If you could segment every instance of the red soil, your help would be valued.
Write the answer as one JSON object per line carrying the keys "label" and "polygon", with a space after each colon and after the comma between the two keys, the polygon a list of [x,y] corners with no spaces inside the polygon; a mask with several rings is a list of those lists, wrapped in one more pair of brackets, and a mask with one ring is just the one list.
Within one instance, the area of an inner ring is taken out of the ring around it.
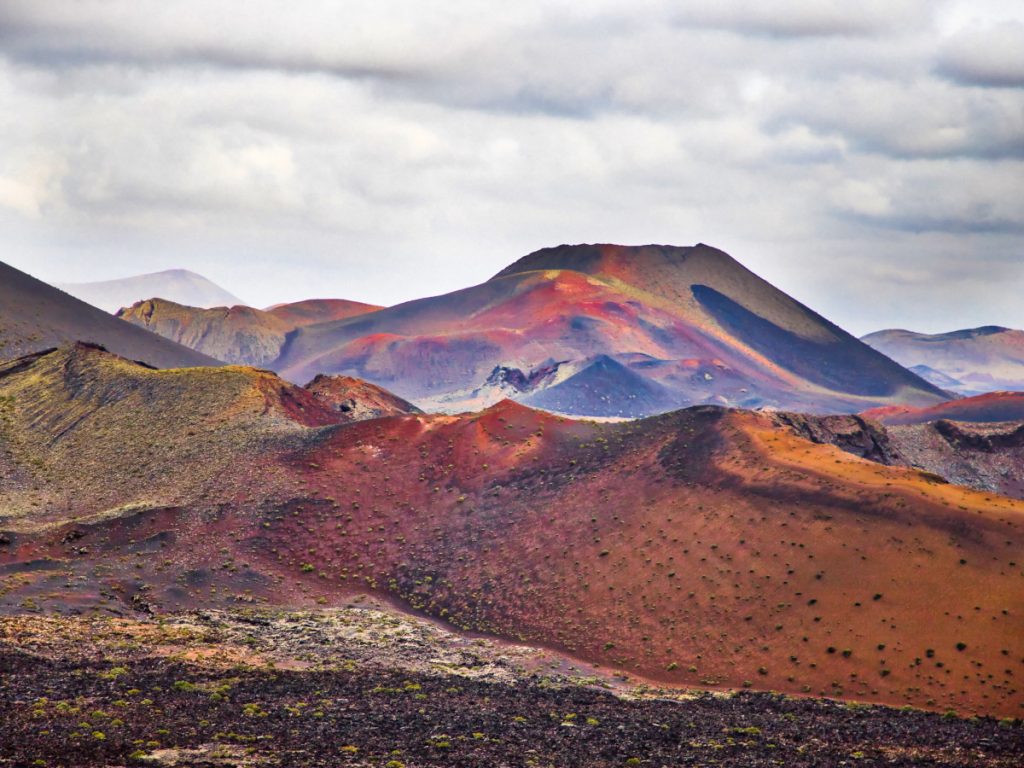
{"label": "red soil", "polygon": [[865,411],[862,415],[889,425],[919,424],[942,419],[970,422],[996,422],[1024,420],[1024,392],[993,392],[966,398],[950,401],[926,408],[916,408],[901,406],[882,407]]}

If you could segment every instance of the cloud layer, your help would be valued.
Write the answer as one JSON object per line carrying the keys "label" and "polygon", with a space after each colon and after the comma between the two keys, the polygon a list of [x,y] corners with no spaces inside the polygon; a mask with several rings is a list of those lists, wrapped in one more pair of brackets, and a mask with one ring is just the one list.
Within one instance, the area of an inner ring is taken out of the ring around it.
{"label": "cloud layer", "polygon": [[54,282],[99,279],[179,265],[195,269],[260,304],[325,294],[389,303],[482,280],[527,251],[561,242],[710,242],[725,248],[756,271],[855,332],[896,324],[932,331],[988,322],[1024,326],[1024,53],[1024,15],[1013,2],[868,1],[854,4],[799,0],[717,3],[603,0],[597,3],[521,2],[499,10],[492,2],[453,2],[435,10],[422,3],[381,0],[372,3],[14,2],[0,5],[0,223],[6,260]]}

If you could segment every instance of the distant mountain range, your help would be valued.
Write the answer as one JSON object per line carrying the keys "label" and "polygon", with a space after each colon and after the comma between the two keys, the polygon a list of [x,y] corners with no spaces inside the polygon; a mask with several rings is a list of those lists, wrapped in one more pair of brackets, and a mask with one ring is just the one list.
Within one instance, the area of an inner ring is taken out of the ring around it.
{"label": "distant mountain range", "polygon": [[862,337],[862,341],[917,373],[937,386],[959,394],[970,395],[1001,390],[1024,390],[1024,331],[995,326],[986,326],[938,334],[925,334],[899,329],[882,330]]}
{"label": "distant mountain range", "polygon": [[269,367],[293,382],[303,383],[320,373],[352,375],[381,385],[426,409],[452,412],[488,406],[506,397],[562,413],[606,417],[640,417],[696,403],[849,413],[881,405],[928,406],[946,398],[941,389],[883,356],[749,271],[723,251],[701,244],[694,247],[594,245],[560,246],[529,254],[481,285],[384,309],[354,305],[351,315],[321,322],[283,323],[255,310],[213,313],[159,302],[143,303],[121,314],[124,319],[224,359]]}
{"label": "distant mountain range", "polygon": [[123,307],[127,307],[142,299],[158,297],[179,303],[202,308],[241,305],[243,301],[203,276],[185,269],[174,269],[118,279],[94,282],[56,284],[58,288],[88,303],[112,313]]}
{"label": "distant mountain range", "polygon": [[207,309],[185,306],[160,297],[137,302],[117,312],[117,317],[226,362],[264,367],[278,359],[290,333],[301,326],[343,319],[381,309],[376,306],[336,299],[313,300],[277,305],[265,311],[244,306],[218,307]]}
{"label": "distant mountain range", "polygon": [[77,340],[97,343],[114,353],[160,368],[223,365],[219,361],[179,344],[123,322],[101,310],[5,264],[0,263],[0,360],[16,357]]}

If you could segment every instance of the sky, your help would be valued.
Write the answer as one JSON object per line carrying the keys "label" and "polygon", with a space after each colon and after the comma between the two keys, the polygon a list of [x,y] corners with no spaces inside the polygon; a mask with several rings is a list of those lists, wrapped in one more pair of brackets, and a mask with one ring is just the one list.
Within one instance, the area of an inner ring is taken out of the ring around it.
{"label": "sky", "polygon": [[52,283],[100,280],[177,267],[198,271],[255,306],[312,297],[337,297],[389,304],[476,284],[538,247],[581,242],[712,244],[855,334],[892,326],[932,332],[990,324],[1024,328],[1024,4],[1018,0],[792,0],[495,2],[399,0],[273,3],[158,0],[2,0],[0,18],[0,259]]}

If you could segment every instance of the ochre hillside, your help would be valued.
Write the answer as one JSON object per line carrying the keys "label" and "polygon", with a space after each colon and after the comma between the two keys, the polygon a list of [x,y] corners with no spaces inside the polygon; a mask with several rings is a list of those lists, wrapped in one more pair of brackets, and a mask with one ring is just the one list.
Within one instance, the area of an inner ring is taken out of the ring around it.
{"label": "ochre hillside", "polygon": [[243,306],[222,306],[206,309],[182,305],[159,297],[138,302],[117,312],[117,316],[123,320],[228,363],[262,367],[270,365],[280,355],[289,333],[304,325],[339,320],[379,309],[375,306],[342,300],[312,300],[280,305],[264,310]]}

